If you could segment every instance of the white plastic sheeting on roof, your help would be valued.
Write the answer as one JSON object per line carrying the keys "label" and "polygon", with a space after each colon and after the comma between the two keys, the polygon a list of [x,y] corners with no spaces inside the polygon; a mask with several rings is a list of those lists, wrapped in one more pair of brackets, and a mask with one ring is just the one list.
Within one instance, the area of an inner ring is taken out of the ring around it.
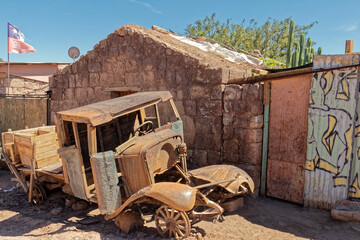
{"label": "white plastic sheeting on roof", "polygon": [[240,64],[244,62],[247,62],[253,65],[258,65],[262,64],[262,60],[259,59],[255,57],[234,51],[232,51],[220,46],[218,43],[213,44],[209,42],[206,41],[202,42],[197,42],[183,36],[180,36],[171,34],[169,35],[183,42],[189,44],[198,48],[204,51],[211,52],[216,54],[219,55],[227,60]]}

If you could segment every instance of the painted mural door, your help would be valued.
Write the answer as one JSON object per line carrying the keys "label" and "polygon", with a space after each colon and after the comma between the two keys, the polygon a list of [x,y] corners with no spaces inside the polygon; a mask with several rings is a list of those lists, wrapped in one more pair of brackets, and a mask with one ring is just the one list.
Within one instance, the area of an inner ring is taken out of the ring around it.
{"label": "painted mural door", "polygon": [[351,198],[355,198],[360,199],[359,180],[359,168],[360,122],[358,116],[359,112],[358,99],[359,92],[358,79],[358,68],[347,68],[315,73],[313,76],[310,97],[308,138],[304,198],[306,207],[307,206],[329,209],[333,207],[336,201]]}
{"label": "painted mural door", "polygon": [[309,95],[311,83],[311,74],[290,77],[283,80],[271,81],[270,121],[269,126],[269,144],[268,157],[267,180],[267,196],[273,197],[301,204],[303,204],[303,200],[305,173],[306,149],[307,142],[306,141],[308,126]]}

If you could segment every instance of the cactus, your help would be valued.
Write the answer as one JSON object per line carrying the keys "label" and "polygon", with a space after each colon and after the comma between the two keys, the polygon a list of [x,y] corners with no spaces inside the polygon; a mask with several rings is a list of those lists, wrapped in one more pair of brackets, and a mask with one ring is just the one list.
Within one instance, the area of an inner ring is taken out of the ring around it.
{"label": "cactus", "polygon": [[286,61],[286,68],[289,68],[291,63],[292,54],[292,50],[294,34],[294,20],[291,20],[289,30],[288,45]]}
{"label": "cactus", "polygon": [[295,45],[295,49],[294,53],[292,57],[292,67],[295,67],[299,65],[299,57],[300,47],[298,42],[296,42]]}
{"label": "cactus", "polygon": [[317,53],[317,55],[321,55],[322,53],[322,47],[319,47]]}
{"label": "cactus", "polygon": [[300,44],[299,55],[299,59],[298,63],[299,65],[303,65],[304,59],[304,55],[305,36],[306,35],[302,34],[300,36]]}
{"label": "cactus", "polygon": [[313,58],[315,54],[315,49],[313,48],[311,48],[310,54],[309,58],[310,56],[309,62],[313,62]]}
{"label": "cactus", "polygon": [[309,47],[307,48],[311,49],[313,43],[310,37],[309,37],[307,41],[307,46],[305,47]]}
{"label": "cactus", "polygon": [[[294,35],[294,22],[292,19],[290,23],[288,42],[288,45],[286,57],[286,68],[292,67],[296,67],[302,65],[307,64],[313,61],[314,56],[316,53],[313,47],[311,46],[315,43],[313,43],[310,37],[307,40],[305,45],[305,35],[302,33],[300,36],[299,42],[294,42]],[[321,55],[322,51],[323,50],[320,46],[316,54]],[[295,46],[294,52],[293,53],[293,48],[294,44]]]}
{"label": "cactus", "polygon": [[303,64],[307,64],[309,61],[309,49],[307,46],[305,49],[304,56],[304,60]]}
{"label": "cactus", "polygon": [[295,52],[293,52],[291,56],[291,62],[289,66],[290,67],[294,67],[295,65]]}
{"label": "cactus", "polygon": [[296,67],[300,65],[298,64],[299,58],[299,50],[295,50],[293,58],[294,58],[293,62],[295,64],[291,67]]}

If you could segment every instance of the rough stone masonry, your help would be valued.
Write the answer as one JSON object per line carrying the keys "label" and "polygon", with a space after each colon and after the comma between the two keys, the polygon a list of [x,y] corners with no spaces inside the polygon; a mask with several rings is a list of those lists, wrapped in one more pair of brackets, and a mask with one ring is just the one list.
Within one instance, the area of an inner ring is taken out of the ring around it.
{"label": "rough stone masonry", "polygon": [[251,69],[255,67],[247,63],[239,64],[228,61],[221,57],[184,43],[166,34],[133,25],[127,25],[118,29],[96,45],[93,50],[89,52],[74,63],[56,72],[50,80],[50,87],[52,91],[51,108],[51,120],[54,121],[55,112],[72,108],[111,98],[111,93],[106,88],[123,87],[133,87],[143,91],[166,90],[170,91],[174,97],[175,102],[184,123],[184,129],[185,141],[189,148],[190,164],[197,166],[204,166],[210,164],[228,163],[243,166],[257,183],[258,170],[261,159],[262,115],[262,87],[258,85],[237,86],[233,85],[225,87],[229,79],[251,76]]}

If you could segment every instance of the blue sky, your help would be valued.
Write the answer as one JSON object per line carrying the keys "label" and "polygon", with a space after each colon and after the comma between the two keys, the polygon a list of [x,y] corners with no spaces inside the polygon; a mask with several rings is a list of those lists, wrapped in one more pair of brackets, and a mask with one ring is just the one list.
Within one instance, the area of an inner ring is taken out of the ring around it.
{"label": "blue sky", "polygon": [[322,46],[324,54],[344,54],[345,40],[354,40],[354,51],[360,52],[360,19],[354,10],[360,9],[360,1],[350,0],[345,1],[323,0],[272,1],[214,0],[89,0],[0,0],[0,58],[7,61],[7,26],[8,22],[18,27],[25,36],[26,42],[36,48],[37,52],[22,54],[10,54],[10,61],[17,62],[72,62],[66,53],[71,46],[77,46],[82,54],[86,54],[96,44],[117,28],[126,24],[137,24],[147,28],[156,25],[166,29],[170,29],[179,34],[184,34],[186,26],[213,13],[217,14],[218,19],[224,21],[229,18],[234,23],[240,23],[244,19],[248,20],[254,19],[260,24],[264,23],[268,17],[281,20],[291,16],[298,25],[307,25],[314,21],[319,21],[310,31],[309,36],[318,44],[314,47]]}

